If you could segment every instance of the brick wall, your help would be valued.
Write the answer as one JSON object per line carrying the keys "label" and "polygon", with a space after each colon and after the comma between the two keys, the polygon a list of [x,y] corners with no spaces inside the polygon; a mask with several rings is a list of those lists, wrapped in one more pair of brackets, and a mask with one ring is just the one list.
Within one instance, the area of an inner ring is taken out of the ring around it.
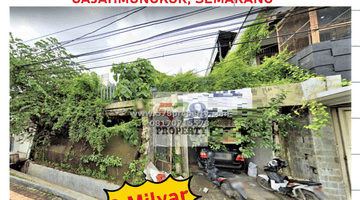
{"label": "brick wall", "polygon": [[[308,179],[314,181],[321,182],[323,185],[323,190],[327,196],[332,197],[335,199],[344,200],[346,199],[345,194],[345,185],[343,181],[339,157],[336,147],[336,137],[332,125],[328,125],[322,129],[323,135],[321,136],[316,136],[312,131],[306,130],[289,130],[289,133],[287,137],[282,139],[280,143],[283,151],[282,157],[289,161],[289,168],[284,173],[295,178]],[[303,124],[308,124],[312,117],[306,113],[303,117],[296,119]]]}
{"label": "brick wall", "polygon": [[[315,155],[315,151],[313,139],[312,135],[310,131],[305,129],[305,130],[294,129],[289,131],[289,135],[284,140],[286,147],[286,152],[289,162],[289,169],[291,176],[298,178],[311,180],[315,181],[319,181],[319,178],[317,168],[318,168]],[[297,121],[304,125],[308,124],[308,120],[307,116],[297,118]]]}
{"label": "brick wall", "polygon": [[323,184],[324,191],[330,196],[332,196],[336,199],[345,199],[345,185],[343,179],[340,162],[339,154],[336,148],[336,136],[333,128],[331,124],[322,129],[323,134],[321,137],[313,136],[313,140],[315,149],[315,156],[318,168],[319,181]]}

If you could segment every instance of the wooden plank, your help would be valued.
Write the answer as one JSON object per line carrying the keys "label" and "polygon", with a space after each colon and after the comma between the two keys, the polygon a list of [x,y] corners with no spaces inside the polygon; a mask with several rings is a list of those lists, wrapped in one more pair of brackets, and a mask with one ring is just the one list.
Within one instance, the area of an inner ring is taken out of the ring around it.
{"label": "wooden plank", "polygon": [[345,22],[332,25],[329,27],[325,28],[321,28],[320,32],[321,31],[325,31],[326,30],[338,28],[351,25],[351,20],[346,22]]}
{"label": "wooden plank", "polygon": [[320,41],[320,37],[319,30],[314,30],[317,29],[318,29],[318,23],[317,12],[315,11],[311,11],[309,12],[310,26],[312,38],[312,44],[319,43]]}
{"label": "wooden plank", "polygon": [[295,36],[296,32],[297,33],[309,23],[309,21],[306,22],[296,31],[282,43],[277,45],[280,45],[280,48],[282,46],[288,41]]}
{"label": "wooden plank", "polygon": [[276,28],[277,37],[278,49],[279,53],[281,53],[280,40],[279,34],[279,30],[280,29]]}
{"label": "wooden plank", "polygon": [[297,6],[293,7],[288,11],[290,12],[286,14],[282,20],[277,24],[279,24],[278,28],[279,26],[278,30],[282,29],[287,20],[290,18],[289,16],[291,13],[296,7]]}

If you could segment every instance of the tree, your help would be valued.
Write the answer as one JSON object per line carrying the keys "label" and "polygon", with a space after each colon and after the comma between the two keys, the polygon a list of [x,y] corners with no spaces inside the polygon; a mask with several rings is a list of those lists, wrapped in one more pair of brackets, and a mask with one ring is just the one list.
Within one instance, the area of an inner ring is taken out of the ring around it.
{"label": "tree", "polygon": [[133,140],[131,144],[136,145],[138,140],[135,131],[128,132],[134,127],[139,126],[138,122],[125,125],[119,125],[112,127],[106,127],[104,123],[106,115],[104,109],[108,102],[101,98],[98,89],[102,85],[99,79],[95,73],[85,73],[80,71],[87,69],[73,61],[74,57],[66,52],[65,48],[61,47],[55,38],[51,38],[35,43],[35,47],[31,47],[22,43],[21,39],[15,39],[10,35],[10,107],[10,134],[19,134],[28,131],[28,127],[36,128],[34,140],[35,144],[50,144],[51,139],[62,136],[69,137],[70,141],[75,142],[83,141],[89,143],[94,152],[101,152],[109,139],[114,135],[121,134],[126,136],[126,140]]}
{"label": "tree", "polygon": [[80,77],[80,72],[76,70],[85,68],[71,60],[71,55],[67,53],[63,47],[61,47],[55,38],[50,38],[35,43],[35,48],[25,44],[19,39],[14,39],[10,32],[10,47],[9,51],[10,63],[10,116],[11,114],[10,131],[11,134],[18,134],[23,132],[24,127],[32,126],[37,128],[38,139],[43,140],[48,140],[50,135],[54,135],[57,131],[53,130],[52,127],[57,120],[61,111],[63,110],[63,102],[75,77]]}
{"label": "tree", "polygon": [[155,86],[156,76],[156,71],[149,61],[140,58],[135,61],[131,63],[127,63],[113,64],[113,67],[111,68],[111,72],[114,72],[114,80],[118,82],[118,84],[115,93],[121,101],[125,96],[125,98],[142,99],[147,99],[152,98],[152,92],[151,87]]}

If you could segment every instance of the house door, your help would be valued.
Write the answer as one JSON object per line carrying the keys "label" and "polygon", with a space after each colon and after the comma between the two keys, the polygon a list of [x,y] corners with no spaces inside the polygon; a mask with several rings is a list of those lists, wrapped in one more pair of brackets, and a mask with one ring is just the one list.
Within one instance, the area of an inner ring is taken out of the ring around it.
{"label": "house door", "polygon": [[351,199],[351,143],[351,107],[344,107],[342,108],[336,108],[332,109],[332,114],[333,124],[335,129],[337,144],[336,144],[342,170],[342,174],[345,185],[347,199]]}
{"label": "house door", "polygon": [[340,125],[342,136],[343,143],[344,147],[344,152],[346,156],[347,165],[349,176],[350,178],[351,176],[351,108],[349,107],[345,108],[338,108],[339,119],[340,121]]}

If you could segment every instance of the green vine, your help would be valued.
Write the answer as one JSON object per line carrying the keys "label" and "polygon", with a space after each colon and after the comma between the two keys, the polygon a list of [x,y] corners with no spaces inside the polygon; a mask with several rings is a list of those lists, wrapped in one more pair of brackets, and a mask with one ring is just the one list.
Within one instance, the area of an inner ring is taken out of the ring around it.
{"label": "green vine", "polygon": [[125,174],[123,177],[123,179],[127,181],[136,185],[139,185],[146,181],[143,173],[145,167],[146,161],[147,163],[147,158],[143,159],[135,160],[129,164],[129,171],[125,172]]}
{"label": "green vine", "polygon": [[[325,127],[328,124],[330,124],[330,120],[329,122],[330,117],[328,112],[326,110],[327,107],[325,106],[321,103],[319,103],[315,100],[312,100],[308,101],[303,101],[302,107],[298,108],[301,109],[303,109],[308,108],[312,116],[311,124],[307,125],[304,126],[304,128],[312,130],[318,136],[322,136],[322,133],[321,128]],[[295,114],[300,115],[300,113],[298,110],[294,110]]]}
{"label": "green vine", "polygon": [[152,99],[152,92],[151,87],[155,86],[156,76],[156,71],[149,61],[140,58],[135,61],[131,63],[126,63],[114,64],[110,71],[114,73],[113,79],[118,83],[115,94],[120,100],[120,101],[124,98],[133,99],[137,100],[138,99],[142,101],[146,106],[147,102],[146,99]]}
{"label": "green vine", "polygon": [[[235,50],[230,52],[227,56],[214,66],[210,75],[201,77],[193,71],[177,74],[174,76],[170,76],[160,73],[157,75],[156,90],[159,92],[198,92],[219,91],[253,87],[276,85],[281,85],[301,82],[318,76],[287,62],[291,57],[291,53],[287,52],[287,47],[280,53],[271,57],[265,57],[263,62],[259,65],[255,65],[254,59],[261,46],[261,39],[268,37],[271,33],[267,28],[267,24],[264,23],[260,25],[248,27],[240,37]],[[260,17],[252,23],[260,23],[265,21],[264,16],[258,16]]]}
{"label": "green vine", "polygon": [[342,79],[341,84],[341,86],[347,86],[351,85],[351,81],[347,81],[346,79]]}
{"label": "green vine", "polygon": [[[272,98],[268,108],[264,108],[258,112],[262,113],[253,116],[250,110],[247,117],[240,116],[235,115],[233,116],[236,128],[232,130],[225,130],[216,128],[211,132],[210,143],[210,147],[217,149],[224,148],[224,145],[220,143],[225,133],[229,134],[231,138],[235,140],[241,146],[239,149],[244,157],[245,159],[255,155],[254,150],[258,148],[269,148],[276,152],[279,152],[279,146],[276,142],[274,136],[280,134],[285,137],[287,136],[289,128],[301,128],[300,123],[296,122],[291,113],[286,114],[282,114],[280,106],[286,98],[286,94],[290,92],[283,90],[281,94],[279,94],[277,98]],[[260,142],[257,141],[259,138]]]}
{"label": "green vine", "polygon": [[[67,53],[65,48],[61,47],[56,38],[50,38],[36,42],[34,47],[25,44],[19,39],[15,38],[10,34],[9,48],[10,68],[10,114],[11,118],[10,125],[10,134],[18,135],[24,133],[31,133],[30,130],[36,128],[33,145],[35,154],[34,159],[47,163],[44,150],[51,142],[60,138],[69,138],[70,146],[66,151],[64,160],[56,165],[68,170],[72,170],[78,173],[89,175],[99,178],[105,178],[106,167],[122,167],[121,158],[110,156],[103,156],[102,152],[111,137],[120,136],[132,146],[138,145],[140,140],[138,128],[141,124],[141,119],[136,118],[111,127],[106,126],[108,115],[104,112],[106,104],[110,103],[100,96],[99,88],[103,87],[96,73],[86,71],[85,67],[76,63],[73,56]],[[133,65],[132,72],[119,70],[115,71],[121,80],[125,79],[120,73],[127,73],[126,77],[135,81],[133,87],[140,88],[142,92],[134,92],[137,98],[148,98],[150,94],[150,86],[140,82],[150,80],[151,73],[145,74],[154,68],[145,65],[149,62],[142,60]],[[80,165],[78,169],[73,169],[69,163],[75,156],[70,147],[77,143],[83,143],[91,147],[93,154],[79,159],[83,163],[96,162],[97,170],[84,169]],[[117,93],[119,97],[126,97],[120,84]],[[144,70],[136,74],[139,78],[133,79],[129,75],[134,75],[137,69]],[[58,60],[51,62],[44,62],[55,58]]]}
{"label": "green vine", "polygon": [[[210,75],[201,77],[191,71],[170,76],[159,73],[156,87],[157,91],[164,91],[171,92],[175,91],[186,92],[201,92],[229,90],[243,88],[250,88],[263,86],[280,85],[303,82],[311,78],[324,78],[287,62],[291,57],[291,52],[287,52],[287,47],[283,51],[271,57],[265,57],[263,61],[260,65],[255,65],[254,59],[261,46],[261,39],[268,37],[271,33],[267,28],[267,23],[263,24],[247,28],[237,42],[238,44],[235,50],[229,53],[226,58],[220,60],[220,62],[215,64]],[[273,98],[269,103],[269,107],[260,109],[247,109],[248,113],[261,111],[261,114],[253,115],[249,114],[247,117],[233,116],[236,126],[236,130],[226,130],[213,124],[207,131],[209,146],[214,149],[225,149],[225,147],[221,142],[225,134],[229,135],[237,141],[242,146],[240,149],[246,159],[254,155],[254,150],[260,147],[265,148],[269,148],[277,152],[279,151],[279,146],[275,141],[275,136],[278,134],[286,136],[290,127],[299,128],[303,128],[299,123],[294,120],[291,114],[282,114],[280,106],[285,99],[287,92],[283,91],[277,98]],[[306,126],[306,128],[317,129],[327,123],[325,115],[321,107],[315,107],[310,103],[310,110],[314,116],[313,124]],[[264,21],[263,15],[258,17],[253,23],[260,23]],[[349,84],[343,81],[342,85]],[[247,42],[256,40],[258,42]],[[260,138],[260,142],[255,141]]]}

